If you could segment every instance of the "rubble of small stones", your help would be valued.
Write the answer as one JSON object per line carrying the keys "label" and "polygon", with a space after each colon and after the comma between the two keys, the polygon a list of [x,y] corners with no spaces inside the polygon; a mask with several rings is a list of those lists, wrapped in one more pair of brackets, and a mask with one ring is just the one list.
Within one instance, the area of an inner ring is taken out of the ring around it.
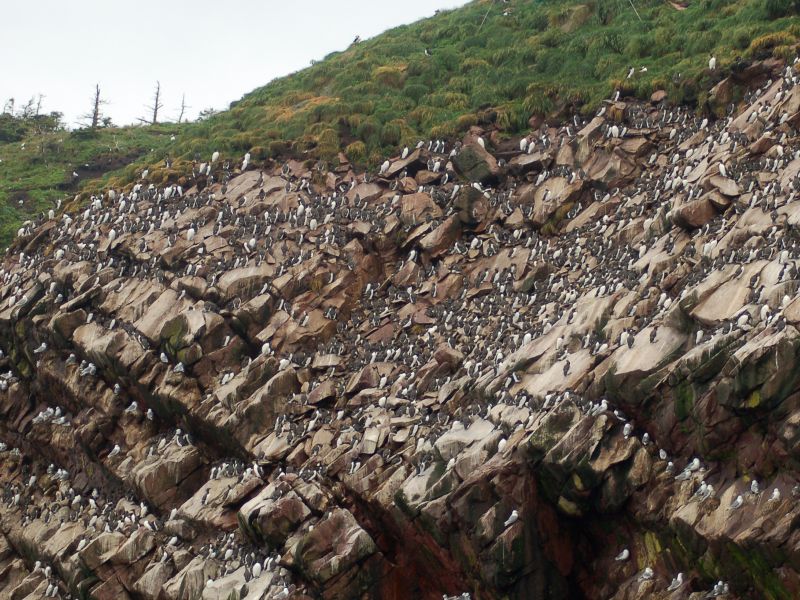
{"label": "rubble of small stones", "polygon": [[415,598],[776,599],[800,597],[800,301],[798,263],[800,256],[800,87],[793,67],[761,68],[744,100],[715,120],[655,97],[652,103],[609,101],[593,119],[540,128],[512,141],[476,128],[456,143],[433,140],[399,150],[374,173],[356,173],[343,157],[338,165],[293,161],[278,165],[220,158],[196,165],[194,177],[166,187],[151,185],[145,172],[135,185],[94,196],[82,207],[25,224],[0,270],[0,598],[189,599]]}

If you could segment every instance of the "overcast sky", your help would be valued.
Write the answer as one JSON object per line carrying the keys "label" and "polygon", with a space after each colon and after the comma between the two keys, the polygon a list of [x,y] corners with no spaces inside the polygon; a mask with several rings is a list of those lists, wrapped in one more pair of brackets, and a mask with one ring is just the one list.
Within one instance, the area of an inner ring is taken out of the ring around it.
{"label": "overcast sky", "polygon": [[44,94],[43,111],[62,111],[70,127],[89,109],[95,84],[100,83],[102,96],[110,102],[104,109],[116,124],[128,124],[145,114],[157,80],[161,81],[165,118],[176,119],[184,92],[190,119],[204,108],[226,109],[231,101],[279,76],[296,71],[331,52],[345,49],[357,34],[366,39],[395,26],[430,16],[437,10],[466,4],[466,0],[290,0],[239,0],[228,2],[201,0],[39,0],[33,1],[3,1],[0,22],[0,107],[12,96],[19,104],[40,93]]}

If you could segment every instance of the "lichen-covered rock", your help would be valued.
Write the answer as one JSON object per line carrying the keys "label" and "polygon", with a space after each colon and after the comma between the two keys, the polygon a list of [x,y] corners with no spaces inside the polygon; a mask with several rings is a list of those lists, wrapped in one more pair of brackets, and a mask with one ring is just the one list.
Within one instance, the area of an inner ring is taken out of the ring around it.
{"label": "lichen-covered rock", "polygon": [[479,143],[471,143],[464,146],[458,154],[453,160],[453,164],[458,173],[462,175],[470,181],[485,183],[496,177],[499,173],[496,159],[490,154]]}

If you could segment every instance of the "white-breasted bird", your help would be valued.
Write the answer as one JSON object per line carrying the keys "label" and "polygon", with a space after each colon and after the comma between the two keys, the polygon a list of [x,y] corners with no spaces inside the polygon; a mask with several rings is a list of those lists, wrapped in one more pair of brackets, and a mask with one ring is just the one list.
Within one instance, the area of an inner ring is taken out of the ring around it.
{"label": "white-breasted bird", "polygon": [[679,588],[683,584],[684,580],[684,576],[682,572],[679,572],[669,585],[666,591],[673,591]]}
{"label": "white-breasted bird", "polygon": [[508,527],[513,524],[519,520],[519,515],[518,510],[514,509],[504,523],[504,527]]}

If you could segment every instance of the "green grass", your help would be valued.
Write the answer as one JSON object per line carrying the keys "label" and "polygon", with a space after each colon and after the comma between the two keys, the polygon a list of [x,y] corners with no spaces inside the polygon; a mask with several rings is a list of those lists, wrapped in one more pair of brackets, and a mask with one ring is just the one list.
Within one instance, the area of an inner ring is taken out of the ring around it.
{"label": "green grass", "polygon": [[[41,135],[30,135],[25,140],[0,144],[0,238],[0,244],[6,245],[16,233],[20,223],[50,209],[58,199],[69,199],[85,188],[93,189],[97,185],[96,178],[109,171],[115,171],[122,165],[135,161],[146,162],[161,158],[170,148],[170,136],[178,127],[173,125],[161,125],[153,127],[132,127],[74,131],[58,131]],[[72,177],[73,170],[80,175],[77,180]]]}
{"label": "green grass", "polygon": [[[73,166],[108,156],[137,159],[133,165],[108,170],[101,185],[118,185],[132,181],[145,165],[155,165],[168,154],[177,159],[172,170],[150,169],[157,184],[188,173],[192,160],[207,160],[213,150],[238,160],[248,150],[255,161],[292,156],[334,160],[343,149],[356,164],[376,164],[405,144],[411,144],[424,137],[454,138],[475,124],[495,127],[507,136],[527,129],[532,114],[551,116],[579,111],[588,115],[616,89],[644,98],[659,88],[667,91],[671,101],[692,104],[706,111],[707,90],[742,60],[795,56],[791,46],[800,40],[800,22],[796,0],[690,0],[687,10],[678,11],[665,0],[633,0],[638,17],[627,0],[516,0],[506,3],[477,0],[464,7],[388,31],[251,92],[222,112],[201,122],[184,125],[103,130],[96,138],[81,139],[78,133],[63,133],[42,153],[0,145],[0,240],[6,241],[21,217],[40,211],[64,192],[60,188]],[[10,196],[21,191],[29,195],[31,205],[20,211]],[[717,72],[706,70],[710,54],[717,55]],[[630,66],[637,68],[636,77],[625,79]],[[173,130],[178,136],[174,143],[168,140]]]}

